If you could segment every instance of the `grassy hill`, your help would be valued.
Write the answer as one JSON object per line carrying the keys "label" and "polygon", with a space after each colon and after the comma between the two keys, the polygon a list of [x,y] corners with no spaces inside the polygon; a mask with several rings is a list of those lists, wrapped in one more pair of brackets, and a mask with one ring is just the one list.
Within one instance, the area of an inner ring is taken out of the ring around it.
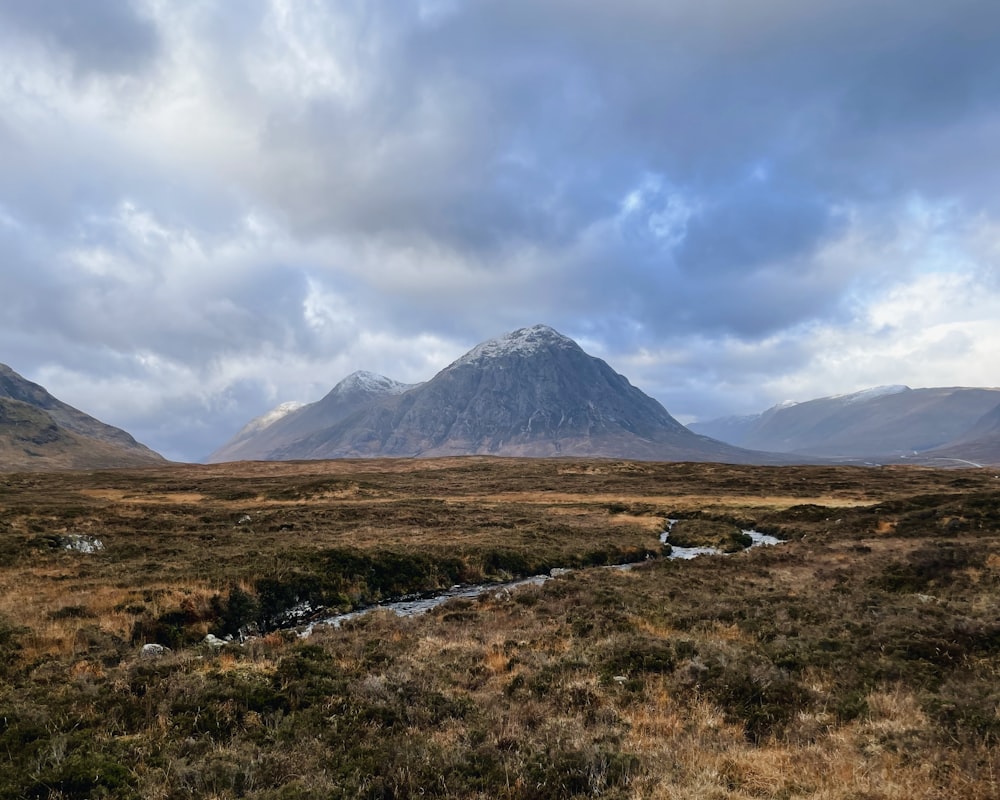
{"label": "grassy hill", "polygon": [[40,385],[27,380],[5,364],[0,364],[0,472],[24,470],[50,470],[140,466],[165,463],[163,457],[138,442],[127,432],[102,422],[59,400]]}
{"label": "grassy hill", "polygon": [[124,447],[117,441],[102,440],[75,431],[58,423],[47,411],[23,401],[0,397],[0,471],[104,468],[112,466],[133,467],[164,462],[160,456],[140,446]]}

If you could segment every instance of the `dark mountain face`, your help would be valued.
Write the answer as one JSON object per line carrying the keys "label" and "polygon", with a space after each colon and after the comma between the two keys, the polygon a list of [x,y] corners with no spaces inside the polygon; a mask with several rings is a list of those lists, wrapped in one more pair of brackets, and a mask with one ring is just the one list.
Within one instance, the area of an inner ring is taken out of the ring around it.
{"label": "dark mountain face", "polygon": [[0,471],[135,466],[163,463],[164,458],[139,443],[125,431],[106,424],[58,400],[42,387],[25,379],[6,365],[0,364]]}
{"label": "dark mountain face", "polygon": [[[404,392],[382,398],[328,425],[317,418],[314,429],[267,451],[258,457],[278,459],[489,454],[528,456],[573,455],[672,460],[701,460],[773,463],[767,455],[747,452],[692,433],[671,417],[659,403],[641,392],[599,359],[587,355],[576,343],[545,326],[535,326],[483,343],[445,369],[428,382]],[[289,429],[295,420],[297,434],[305,430],[304,417],[298,412],[279,423]]]}
{"label": "dark mountain face", "polygon": [[740,446],[777,452],[805,454],[821,457],[891,460],[933,450],[965,435],[984,415],[1000,403],[1000,390],[975,388],[936,388],[914,389],[903,386],[879,387],[854,394],[823,398],[800,403],[776,406],[755,417],[723,419],[691,426],[693,430],[718,436]]}
{"label": "dark mountain face", "polygon": [[586,354],[576,343],[547,327],[522,329],[502,338],[482,344],[440,373],[422,391],[407,397],[383,446],[391,453],[506,453],[522,455],[593,454],[635,438],[649,443],[688,438],[689,434],[659,403],[642,393],[602,361]]}
{"label": "dark mountain face", "polygon": [[933,449],[924,454],[928,463],[940,465],[942,461],[969,462],[973,464],[981,464],[1000,465],[1000,403],[985,414],[964,434],[942,446]]}
{"label": "dark mountain face", "polygon": [[1000,402],[993,408],[982,416],[958,441],[977,440],[984,437],[1000,435]]}

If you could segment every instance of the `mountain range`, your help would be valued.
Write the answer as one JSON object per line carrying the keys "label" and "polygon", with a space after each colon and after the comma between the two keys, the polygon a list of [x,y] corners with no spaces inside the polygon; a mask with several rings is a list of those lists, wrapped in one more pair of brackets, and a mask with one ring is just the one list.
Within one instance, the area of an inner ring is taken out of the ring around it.
{"label": "mountain range", "polygon": [[480,344],[425,383],[409,386],[366,372],[352,374],[318,402],[286,411],[268,425],[257,419],[207,458],[211,462],[245,458],[273,460],[361,457],[419,457],[474,454],[541,457],[552,456],[614,457],[653,460],[724,461],[734,463],[788,463],[789,458],[753,452],[693,433],[672,417],[660,403],[640,391],[603,361],[584,352],[577,343],[545,325],[535,325]]}
{"label": "mountain range", "polygon": [[955,387],[913,389],[906,386],[882,386],[851,394],[831,396],[803,402],[779,404],[759,414],[739,417],[727,417],[690,425],[692,430],[741,447],[822,458],[888,462],[905,461],[940,465],[947,461],[982,463],[1000,463],[1000,389]]}
{"label": "mountain range", "polygon": [[[406,384],[363,370],[345,377],[323,398],[313,403],[288,402],[251,421],[207,458],[209,462],[343,458],[416,457],[482,454],[535,457],[569,456],[762,464],[829,463],[1000,464],[1000,388],[915,388],[888,385],[854,393],[779,405],[757,414],[682,425],[663,407],[598,358],[588,355],[577,343],[545,325],[535,325],[482,343],[422,384]],[[0,363],[0,471],[122,467],[165,463],[163,458],[127,434],[68,405]]]}
{"label": "mountain range", "polygon": [[106,424],[57,399],[41,386],[25,379],[7,365],[0,364],[0,471],[129,467],[166,463],[161,456],[138,442],[123,430]]}

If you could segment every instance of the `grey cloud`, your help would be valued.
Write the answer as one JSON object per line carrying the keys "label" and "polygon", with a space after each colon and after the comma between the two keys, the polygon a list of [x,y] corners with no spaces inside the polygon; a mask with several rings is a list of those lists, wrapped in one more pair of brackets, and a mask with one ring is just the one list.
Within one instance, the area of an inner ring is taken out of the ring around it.
{"label": "grey cloud", "polygon": [[[146,351],[187,362],[205,361],[222,354],[252,351],[266,345],[314,354],[320,348],[303,320],[302,308],[306,295],[306,280],[302,269],[267,261],[241,264],[236,274],[226,277],[227,264],[205,266],[207,274],[178,278],[165,252],[135,253],[136,243],[122,239],[119,230],[89,231],[92,241],[79,242],[75,237],[53,242],[39,236],[29,238],[21,228],[0,236],[0,257],[5,265],[0,275],[0,289],[4,297],[3,329],[46,339],[61,337],[68,349],[60,354],[68,362],[93,363],[106,348],[117,353]],[[114,268],[106,274],[94,274],[76,265],[72,252],[80,244],[97,244],[106,250]],[[216,282],[212,277],[213,267],[223,273]],[[78,352],[77,359],[69,359],[68,348]],[[82,355],[90,347],[95,354]]]}
{"label": "grey cloud", "polygon": [[222,393],[210,399],[188,396],[173,397],[156,409],[156,413],[123,420],[122,424],[129,425],[129,430],[139,441],[156,443],[161,454],[170,459],[186,461],[203,459],[251,418],[238,416],[247,412],[243,409],[268,409],[275,404],[262,380],[241,379],[231,383]]}
{"label": "grey cloud", "polygon": [[[807,350],[771,350],[758,367],[710,343],[735,341],[748,346],[817,322],[847,324],[851,292],[900,280],[900,261],[823,256],[861,217],[866,230],[904,238],[897,210],[907,197],[953,204],[955,216],[991,221],[999,210],[994,177],[1000,157],[1000,6],[986,0],[801,2],[509,0],[445,3],[432,15],[398,2],[291,4],[284,19],[267,2],[148,5],[149,19],[130,3],[0,2],[4,43],[40,42],[84,79],[140,76],[138,96],[102,95],[95,105],[61,114],[59,97],[17,96],[0,115],[0,227],[0,247],[4,342],[30,362],[92,363],[94,373],[142,379],[133,355],[141,350],[190,369],[176,416],[163,405],[161,424],[123,416],[158,443],[177,430],[177,452],[191,453],[208,426],[237,428],[271,399],[272,385],[240,377],[211,398],[201,388],[212,367],[279,351],[310,365],[365,351],[361,340],[372,331],[410,346],[423,333],[460,347],[536,321],[599,341],[613,357],[675,343],[702,355],[702,361],[656,367],[636,378],[684,414],[701,392],[719,398],[734,386],[746,394],[766,371],[808,362]],[[144,141],[143,111],[170,124],[172,110],[189,102],[208,118],[191,117],[187,144]],[[81,270],[71,251],[89,247],[108,250],[122,273]],[[127,201],[167,230],[138,237],[118,217]],[[275,228],[257,240],[246,230],[246,216],[259,215]],[[186,237],[198,253],[186,270],[176,239]],[[321,75],[326,56],[340,59],[332,77]],[[309,319],[309,299],[331,303]]]}
{"label": "grey cloud", "polygon": [[801,189],[788,191],[783,187],[770,183],[755,182],[738,186],[731,192],[720,192],[710,201],[710,205],[700,213],[695,214],[688,224],[686,236],[673,255],[681,269],[728,275],[753,271],[761,266],[800,258],[837,231],[837,212],[813,192]]}
{"label": "grey cloud", "polygon": [[128,74],[143,70],[158,53],[159,37],[155,26],[138,12],[131,3],[118,0],[88,0],[84,2],[63,2],[59,0],[5,0],[0,6],[0,16],[29,35],[35,37],[58,53],[68,55],[79,74]]}
{"label": "grey cloud", "polygon": [[288,213],[288,222],[305,234],[337,233],[351,235],[432,238],[484,256],[524,240],[549,245],[568,242],[589,222],[611,212],[627,187],[627,178],[616,177],[609,159],[582,164],[557,141],[546,142],[537,131],[568,124],[568,119],[523,118],[496,105],[487,87],[428,74],[416,79],[408,75],[411,68],[420,76],[421,66],[404,65],[385,94],[379,88],[360,109],[345,110],[337,102],[315,101],[294,117],[268,121],[261,147],[274,159],[263,189]]}
{"label": "grey cloud", "polygon": [[[932,108],[944,98],[951,126],[990,112],[992,59],[981,35],[970,56],[966,18],[985,28],[995,27],[999,16],[988,4],[970,1],[946,13],[921,13],[908,3],[808,7],[775,1],[732,12],[717,4],[664,4],[496,3],[462,5],[432,26],[398,23],[370,66],[372,92],[353,104],[315,101],[292,117],[272,121],[262,145],[270,152],[292,152],[290,163],[278,159],[264,189],[303,232],[408,237],[427,235],[478,256],[520,240],[547,246],[565,244],[593,224],[612,215],[624,195],[650,170],[711,201],[678,255],[679,262],[711,273],[804,254],[838,232],[834,208],[898,192],[932,188],[934,167],[887,156],[882,142],[894,134],[893,151],[906,154],[914,118],[944,114]],[[783,181],[747,190],[745,178],[757,163],[770,164]],[[909,75],[932,77],[943,87],[968,86],[970,91],[925,90]],[[913,107],[905,114],[886,107],[886,96]],[[922,66],[929,53],[935,68]],[[883,124],[874,116],[885,107]]]}

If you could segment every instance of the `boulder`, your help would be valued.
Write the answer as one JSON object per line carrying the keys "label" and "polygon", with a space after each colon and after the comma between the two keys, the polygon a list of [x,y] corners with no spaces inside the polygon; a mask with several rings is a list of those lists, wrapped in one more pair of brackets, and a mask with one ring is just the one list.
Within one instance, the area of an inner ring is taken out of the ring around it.
{"label": "boulder", "polygon": [[153,659],[160,658],[169,653],[172,652],[170,648],[156,643],[147,643],[140,649],[140,657],[144,659]]}

